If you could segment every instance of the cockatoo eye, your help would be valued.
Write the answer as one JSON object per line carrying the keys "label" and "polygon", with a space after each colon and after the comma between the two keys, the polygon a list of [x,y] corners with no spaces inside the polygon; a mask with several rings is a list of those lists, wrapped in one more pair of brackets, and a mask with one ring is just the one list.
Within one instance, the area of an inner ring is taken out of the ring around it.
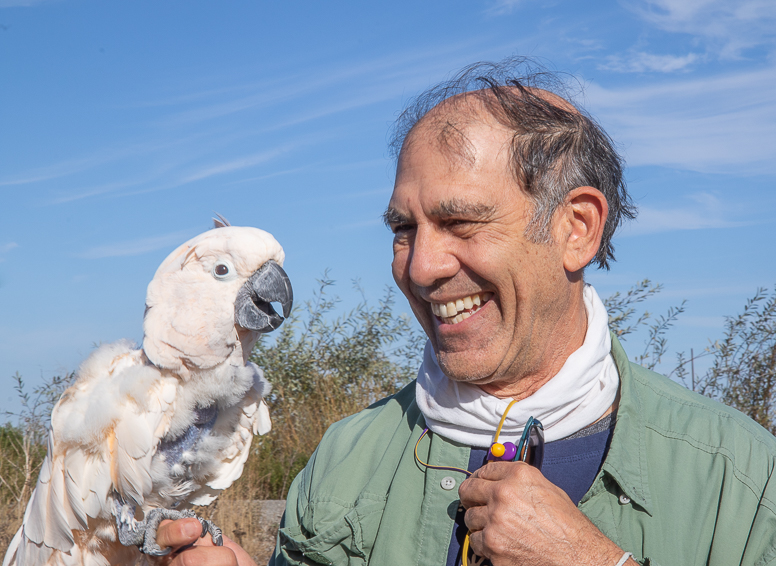
{"label": "cockatoo eye", "polygon": [[233,271],[232,266],[228,263],[222,261],[215,264],[212,269],[212,275],[217,279],[222,280],[231,278]]}

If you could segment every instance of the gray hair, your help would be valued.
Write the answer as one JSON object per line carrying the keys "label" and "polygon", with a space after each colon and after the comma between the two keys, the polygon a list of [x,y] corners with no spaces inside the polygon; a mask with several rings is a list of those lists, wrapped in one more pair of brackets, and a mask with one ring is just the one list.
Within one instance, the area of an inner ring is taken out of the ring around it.
{"label": "gray hair", "polygon": [[[465,68],[451,79],[426,91],[414,99],[395,122],[389,146],[393,156],[397,159],[409,134],[431,109],[455,95],[473,96],[483,103],[487,111],[500,123],[512,131],[510,154],[512,172],[519,186],[533,201],[534,209],[526,231],[527,238],[538,243],[552,242],[551,227],[554,213],[564,203],[569,192],[577,187],[591,186],[599,190],[607,200],[609,211],[604,228],[600,247],[592,261],[602,268],[609,269],[609,260],[614,261],[614,248],[611,241],[615,231],[625,219],[634,219],[637,211],[629,196],[623,176],[624,161],[614,148],[614,142],[590,115],[570,103],[552,100],[537,94],[535,89],[542,89],[568,101],[568,88],[559,77],[526,58],[510,58],[498,63],[476,63]],[[446,145],[449,132],[442,126],[439,133]]]}

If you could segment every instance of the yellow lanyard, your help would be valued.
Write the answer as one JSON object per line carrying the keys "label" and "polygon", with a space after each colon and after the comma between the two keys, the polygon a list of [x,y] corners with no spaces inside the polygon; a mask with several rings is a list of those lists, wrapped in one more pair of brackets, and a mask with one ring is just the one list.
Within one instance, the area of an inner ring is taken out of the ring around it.
{"label": "yellow lanyard", "polygon": [[[460,468],[448,466],[439,466],[427,464],[420,459],[417,452],[419,444],[422,439],[427,433],[429,429],[424,429],[415,446],[414,453],[416,460],[422,465],[427,468],[445,470],[457,471],[465,474],[470,477],[472,473],[467,470]],[[494,438],[491,446],[497,443],[503,426],[511,408],[518,400],[514,399],[509,403],[502,416],[495,432]],[[462,547],[462,566],[468,566],[468,553],[470,542],[470,530],[466,535]]]}

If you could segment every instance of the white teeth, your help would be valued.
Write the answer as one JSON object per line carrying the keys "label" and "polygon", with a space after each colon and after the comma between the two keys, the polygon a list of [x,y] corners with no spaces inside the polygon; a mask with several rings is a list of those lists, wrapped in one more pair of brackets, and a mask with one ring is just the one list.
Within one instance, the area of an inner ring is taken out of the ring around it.
{"label": "white teeth", "polygon": [[490,298],[491,294],[486,292],[483,300],[478,293],[467,297],[446,303],[431,303],[431,309],[433,314],[444,319],[447,324],[455,324],[464,320],[473,314],[471,310],[476,306],[480,306]]}

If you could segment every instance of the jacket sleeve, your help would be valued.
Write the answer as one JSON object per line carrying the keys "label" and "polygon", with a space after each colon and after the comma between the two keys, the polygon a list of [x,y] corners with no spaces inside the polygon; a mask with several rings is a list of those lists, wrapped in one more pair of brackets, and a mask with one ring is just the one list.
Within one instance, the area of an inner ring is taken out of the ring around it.
{"label": "jacket sleeve", "polygon": [[[309,475],[306,467],[293,481],[288,492],[285,511],[281,519],[276,541],[276,546],[274,552],[269,561],[269,566],[280,566],[305,564],[305,556],[300,553],[288,550],[285,545],[290,538],[296,541],[304,540],[299,509],[305,509],[307,506],[309,490]],[[314,453],[307,465],[312,467],[316,453]]]}
{"label": "jacket sleeve", "polygon": [[[741,564],[747,566],[759,566],[776,565],[776,479],[772,470],[768,482],[761,496],[755,517],[754,517]],[[774,462],[774,469],[776,469],[776,462]]]}

